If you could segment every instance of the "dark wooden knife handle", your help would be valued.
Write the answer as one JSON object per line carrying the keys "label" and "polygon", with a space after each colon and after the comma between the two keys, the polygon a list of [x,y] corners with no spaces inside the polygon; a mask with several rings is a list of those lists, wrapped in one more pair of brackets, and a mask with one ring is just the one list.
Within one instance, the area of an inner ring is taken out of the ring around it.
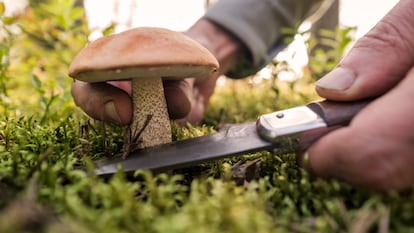
{"label": "dark wooden knife handle", "polygon": [[322,118],[326,123],[328,127],[333,126],[347,125],[355,115],[369,103],[372,101],[370,100],[364,100],[352,102],[342,102],[326,100],[322,100],[324,101],[314,102],[307,105],[307,106]]}

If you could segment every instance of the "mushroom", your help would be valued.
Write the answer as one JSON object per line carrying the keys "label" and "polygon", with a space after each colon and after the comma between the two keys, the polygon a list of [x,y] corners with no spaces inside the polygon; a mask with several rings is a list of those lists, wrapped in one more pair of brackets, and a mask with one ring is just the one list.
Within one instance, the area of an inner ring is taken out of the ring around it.
{"label": "mushroom", "polygon": [[127,133],[124,148],[124,155],[135,149],[148,147],[171,142],[171,127],[162,83],[162,79],[181,79],[189,77],[200,78],[206,78],[218,69],[218,61],[208,50],[197,42],[181,33],[162,28],[146,27],[140,27],[100,38],[90,43],[78,53],[69,66],[69,77],[90,83],[123,80],[132,80],[133,118]]}

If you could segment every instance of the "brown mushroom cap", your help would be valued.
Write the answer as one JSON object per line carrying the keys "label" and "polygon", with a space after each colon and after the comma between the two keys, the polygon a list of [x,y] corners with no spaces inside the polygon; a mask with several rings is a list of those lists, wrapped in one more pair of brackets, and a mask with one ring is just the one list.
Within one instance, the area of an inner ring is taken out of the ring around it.
{"label": "brown mushroom cap", "polygon": [[207,77],[212,73],[216,71],[219,65],[215,57],[204,47],[195,41],[181,33],[162,28],[142,27],[100,38],[92,42],[79,52],[72,62],[69,68],[69,76],[76,79],[87,82],[99,82],[119,80],[126,80],[132,77],[136,78],[143,77],[161,77],[171,79],[176,79],[188,77],[193,77],[198,78]]}

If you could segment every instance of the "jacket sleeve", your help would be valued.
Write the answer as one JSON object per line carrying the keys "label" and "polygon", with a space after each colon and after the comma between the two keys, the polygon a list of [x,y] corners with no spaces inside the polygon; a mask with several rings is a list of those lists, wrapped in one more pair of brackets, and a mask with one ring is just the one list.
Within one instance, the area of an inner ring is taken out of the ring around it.
{"label": "jacket sleeve", "polygon": [[304,20],[317,10],[324,0],[218,0],[206,13],[203,17],[219,25],[227,30],[240,40],[248,50],[245,58],[237,65],[236,69],[229,73],[228,76],[234,78],[241,78],[255,73],[266,64],[268,64],[275,55],[284,47],[282,30],[288,28],[295,28],[301,24]]}

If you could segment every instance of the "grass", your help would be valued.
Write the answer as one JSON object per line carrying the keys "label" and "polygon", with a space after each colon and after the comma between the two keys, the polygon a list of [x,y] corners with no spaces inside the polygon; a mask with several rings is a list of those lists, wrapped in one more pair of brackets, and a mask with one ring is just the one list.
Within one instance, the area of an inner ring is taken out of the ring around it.
{"label": "grass", "polygon": [[[103,232],[266,232],[350,232],[354,233],[377,232],[414,232],[414,192],[410,190],[400,193],[379,194],[351,186],[336,180],[322,179],[312,176],[297,166],[295,154],[275,155],[265,151],[222,160],[161,174],[153,174],[148,171],[137,171],[133,178],[126,178],[121,170],[108,180],[93,175],[93,160],[121,152],[123,136],[123,128],[93,121],[74,105],[70,95],[70,80],[66,74],[70,59],[86,42],[87,29],[83,18],[71,1],[52,1],[47,4],[34,5],[26,15],[8,19],[1,14],[2,29],[5,33],[1,40],[0,87],[2,91],[0,102],[0,233],[32,232]],[[248,79],[235,81],[227,80],[227,85],[217,87],[203,124],[185,128],[173,127],[174,140],[178,140],[212,133],[221,125],[253,121],[261,114],[301,104],[317,99],[312,83],[322,71],[320,62],[316,62],[312,73],[295,82],[283,82],[275,78],[258,82]],[[250,163],[253,175],[236,176],[234,169]],[[336,52],[332,52],[332,58],[317,56],[322,61],[334,62],[340,58]],[[345,30],[339,30],[339,41],[349,39]],[[18,25],[22,32],[18,34],[12,33],[12,28]]]}

